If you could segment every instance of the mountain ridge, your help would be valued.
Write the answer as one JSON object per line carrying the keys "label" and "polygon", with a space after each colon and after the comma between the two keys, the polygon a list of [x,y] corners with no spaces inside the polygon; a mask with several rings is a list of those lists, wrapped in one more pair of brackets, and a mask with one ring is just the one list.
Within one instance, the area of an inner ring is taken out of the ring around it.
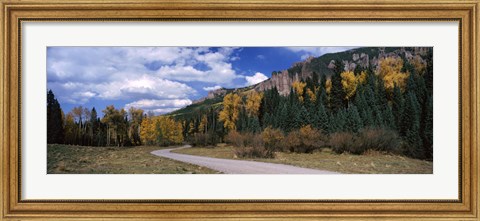
{"label": "mountain ridge", "polygon": [[303,81],[308,78],[312,78],[314,72],[322,77],[329,77],[334,74],[333,69],[336,66],[335,61],[341,61],[344,70],[353,71],[358,67],[364,68],[371,68],[375,71],[378,65],[379,60],[386,57],[396,57],[401,56],[409,59],[417,55],[425,55],[428,49],[425,47],[361,47],[341,52],[329,53],[316,57],[311,56],[304,60],[293,63],[291,67],[285,70],[277,71],[273,71],[271,77],[266,80],[250,86],[238,88],[221,88],[209,91],[206,97],[193,101],[191,105],[173,112],[167,115],[176,115],[184,112],[183,109],[196,109],[189,106],[201,106],[207,100],[209,104],[221,102],[221,98],[228,93],[235,92],[244,92],[254,90],[261,92],[276,87],[280,95],[286,96],[290,93],[292,83],[296,81]]}

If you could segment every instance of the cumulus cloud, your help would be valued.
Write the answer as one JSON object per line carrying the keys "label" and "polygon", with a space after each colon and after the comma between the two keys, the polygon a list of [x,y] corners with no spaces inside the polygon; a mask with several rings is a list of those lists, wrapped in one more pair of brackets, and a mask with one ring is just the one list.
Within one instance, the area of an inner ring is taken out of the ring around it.
{"label": "cumulus cloud", "polygon": [[218,90],[216,89],[221,89],[222,87],[218,85],[210,87],[203,87],[203,90],[207,91]]}
{"label": "cumulus cloud", "polygon": [[177,110],[193,103],[190,99],[165,99],[161,100],[149,99],[142,99],[137,101],[129,103],[125,105],[125,109],[128,109],[132,107],[142,109],[148,112],[148,111],[152,111],[157,114],[163,114],[171,112]]}
{"label": "cumulus cloud", "polygon": [[246,86],[248,86],[253,85],[259,83],[268,79],[268,77],[262,73],[258,72],[257,72],[252,76],[245,76],[245,80],[247,81]]}
{"label": "cumulus cloud", "polygon": [[287,49],[294,52],[301,53],[301,59],[305,59],[311,56],[317,57],[328,53],[333,53],[345,51],[356,48],[358,47],[288,47],[285,49]]}
{"label": "cumulus cloud", "polygon": [[87,104],[91,99],[116,100],[131,102],[143,99],[185,99],[197,93],[195,89],[187,85],[187,82],[213,83],[225,85],[233,85],[234,80],[240,78],[232,67],[231,61],[237,59],[236,51],[241,49],[229,47],[222,48],[190,47],[47,47],[47,74],[48,88],[52,89],[61,102],[65,102],[73,104]]}

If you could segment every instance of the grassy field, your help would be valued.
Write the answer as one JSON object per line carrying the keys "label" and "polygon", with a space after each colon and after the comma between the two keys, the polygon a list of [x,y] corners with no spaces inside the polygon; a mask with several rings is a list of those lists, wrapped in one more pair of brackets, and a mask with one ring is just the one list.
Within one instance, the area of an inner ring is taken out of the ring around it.
{"label": "grassy field", "polygon": [[[244,160],[250,160],[275,163],[287,164],[301,167],[319,169],[333,171],[342,173],[359,174],[429,174],[433,173],[433,162],[412,159],[400,156],[373,152],[363,155],[337,154],[333,153],[326,148],[322,151],[317,151],[311,154],[304,154],[277,152],[275,159],[241,159]],[[237,159],[233,151],[233,147],[224,145],[220,145],[214,148],[191,148],[171,151],[172,152],[229,159]]]}
{"label": "grassy field", "polygon": [[203,174],[218,173],[216,171],[206,168],[180,162],[152,155],[150,152],[162,148],[151,146],[142,146],[125,148],[123,147],[92,147],[64,145],[49,145],[47,147],[47,173],[50,174],[138,174]]}

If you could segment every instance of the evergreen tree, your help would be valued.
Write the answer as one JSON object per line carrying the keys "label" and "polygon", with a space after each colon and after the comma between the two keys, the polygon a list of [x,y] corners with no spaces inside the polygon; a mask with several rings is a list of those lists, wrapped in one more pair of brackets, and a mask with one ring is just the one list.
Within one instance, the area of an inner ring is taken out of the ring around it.
{"label": "evergreen tree", "polygon": [[302,116],[304,125],[312,125],[312,127],[314,123],[318,121],[318,116],[316,113],[316,107],[315,103],[311,101],[310,95],[307,93],[305,93],[305,97],[304,101],[303,106],[305,110],[306,114],[302,114],[304,115]]}
{"label": "evergreen tree", "polygon": [[302,106],[301,105],[299,114],[296,116],[299,117],[299,122],[295,122],[297,123],[295,124],[300,126],[298,128],[308,125],[312,125],[314,121],[313,120],[311,116],[309,111],[304,107],[306,106]]}
{"label": "evergreen tree", "polygon": [[262,128],[266,128],[270,126],[273,127],[275,127],[276,123],[272,121],[274,119],[270,113],[265,113],[264,112],[263,117],[261,121]]}
{"label": "evergreen tree", "polygon": [[384,118],[383,113],[379,106],[375,106],[372,108],[374,120],[374,124],[373,125],[378,128],[381,128],[385,126],[384,123]]}
{"label": "evergreen tree", "polygon": [[53,90],[49,90],[47,94],[47,143],[55,143],[59,144],[64,143],[64,134],[62,114],[62,110],[59,103],[55,97],[52,91]]}
{"label": "evergreen tree", "polygon": [[425,82],[428,94],[429,95],[431,96],[433,92],[433,54],[433,50],[428,50],[426,58],[427,65],[426,66],[425,74],[423,75]]}
{"label": "evergreen tree", "polygon": [[363,123],[362,121],[359,113],[356,106],[352,104],[349,107],[347,110],[347,114],[345,128],[346,131],[354,132],[358,132],[362,127],[363,129]]}
{"label": "evergreen tree", "polygon": [[402,130],[400,130],[404,113],[404,105],[405,101],[404,100],[403,95],[399,87],[395,86],[394,87],[392,98],[392,112],[394,116],[395,120],[395,127],[393,127],[399,131],[401,135],[406,135],[401,133]]}
{"label": "evergreen tree", "polygon": [[424,159],[424,154],[422,146],[422,140],[420,136],[420,115],[419,104],[416,95],[412,92],[408,92],[407,96],[405,108],[405,116],[403,120],[403,127],[405,131],[405,141],[407,142],[405,150],[405,154],[411,157],[415,158]]}
{"label": "evergreen tree", "polygon": [[329,132],[339,132],[346,131],[347,117],[346,109],[342,109],[342,110],[335,112],[337,113],[332,113],[330,120],[330,125]]}
{"label": "evergreen tree", "polygon": [[391,105],[386,104],[384,107],[383,111],[384,125],[386,127],[390,129],[396,130],[395,129],[395,120],[392,109],[390,106]]}
{"label": "evergreen tree", "polygon": [[433,97],[429,96],[426,103],[425,104],[424,111],[425,115],[423,118],[422,126],[421,130],[422,130],[421,134],[423,142],[423,147],[426,159],[432,159],[433,157]]}
{"label": "evergreen tree", "polygon": [[421,104],[422,108],[427,100],[427,89],[424,78],[420,76],[417,76],[416,81],[415,80],[416,84],[415,93],[416,93],[420,106]]}
{"label": "evergreen tree", "polygon": [[317,111],[315,115],[317,116],[316,119],[315,127],[322,130],[326,132],[329,131],[329,116],[324,105],[321,102],[318,106]]}
{"label": "evergreen tree", "polygon": [[92,145],[97,146],[98,146],[98,141],[96,136],[95,136],[99,131],[99,126],[100,120],[98,119],[97,112],[94,106],[91,111],[90,119],[91,131],[92,141]]}
{"label": "evergreen tree", "polygon": [[343,70],[343,69],[339,67],[341,66],[341,62],[336,60],[336,64],[335,73],[331,76],[331,80],[332,86],[330,94],[331,98],[330,97],[331,110],[333,111],[337,111],[345,107],[344,101],[345,95],[341,81],[342,80],[341,75],[340,75]]}
{"label": "evergreen tree", "polygon": [[248,131],[253,133],[257,133],[261,132],[261,129],[259,121],[257,116],[250,116],[252,117],[248,117]]}

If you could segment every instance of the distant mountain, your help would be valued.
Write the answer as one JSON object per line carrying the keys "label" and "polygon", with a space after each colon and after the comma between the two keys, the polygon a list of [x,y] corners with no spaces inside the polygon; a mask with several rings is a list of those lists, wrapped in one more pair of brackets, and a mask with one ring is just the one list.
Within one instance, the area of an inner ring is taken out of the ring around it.
{"label": "distant mountain", "polygon": [[394,57],[401,56],[408,59],[416,55],[424,56],[427,52],[429,48],[415,47],[408,48],[392,47],[363,47],[342,52],[325,54],[319,57],[310,57],[303,61],[294,63],[291,67],[286,70],[272,72],[272,77],[255,85],[247,87],[232,89],[222,88],[210,91],[207,96],[195,101],[190,105],[182,109],[173,112],[167,115],[180,115],[209,109],[210,108],[219,108],[225,95],[232,92],[245,93],[252,90],[263,91],[276,87],[280,94],[284,96],[288,95],[291,90],[292,82],[305,80],[312,77],[314,72],[322,76],[330,77],[334,73],[333,70],[336,60],[341,61],[345,70],[355,70],[357,66],[364,68],[371,68],[374,70],[377,68],[379,59],[387,57]]}

